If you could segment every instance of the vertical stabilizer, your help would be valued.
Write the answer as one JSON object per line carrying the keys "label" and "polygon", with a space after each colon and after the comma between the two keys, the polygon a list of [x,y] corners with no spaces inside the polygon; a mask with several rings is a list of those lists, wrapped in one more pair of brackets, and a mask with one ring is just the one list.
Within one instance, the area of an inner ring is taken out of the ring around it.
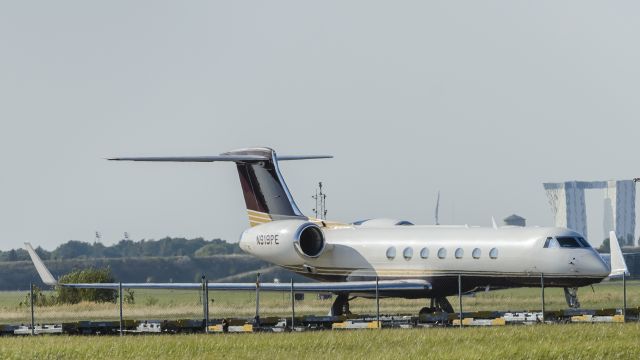
{"label": "vertical stabilizer", "polygon": [[259,156],[266,160],[259,161],[236,162],[239,177],[251,226],[274,220],[298,218],[307,219],[298,208],[280,172],[275,151],[268,148],[251,148],[247,149],[237,150],[222,154],[230,156],[241,155]]}

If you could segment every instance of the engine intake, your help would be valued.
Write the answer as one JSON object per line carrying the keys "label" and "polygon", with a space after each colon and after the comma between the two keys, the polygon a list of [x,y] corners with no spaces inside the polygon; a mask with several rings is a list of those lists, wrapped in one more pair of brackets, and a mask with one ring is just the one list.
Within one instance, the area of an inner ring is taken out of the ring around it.
{"label": "engine intake", "polygon": [[323,252],[325,245],[325,241],[324,236],[322,232],[318,226],[314,224],[306,224],[301,227],[296,235],[297,239],[298,249],[302,254],[302,255],[313,258],[320,256]]}

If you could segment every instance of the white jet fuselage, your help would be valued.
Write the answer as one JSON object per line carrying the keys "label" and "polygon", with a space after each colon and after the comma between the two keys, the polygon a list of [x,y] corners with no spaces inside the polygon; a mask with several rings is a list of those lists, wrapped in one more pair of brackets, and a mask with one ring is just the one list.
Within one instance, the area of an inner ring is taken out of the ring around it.
{"label": "white jet fuselage", "polygon": [[[379,226],[353,225],[332,227],[318,227],[322,232],[324,242],[318,254],[307,255],[301,248],[299,229],[312,224],[298,220],[282,220],[256,226],[246,230],[241,237],[240,245],[243,250],[264,260],[301,274],[324,281],[365,281],[377,277],[381,279],[425,279],[434,285],[429,295],[448,295],[457,293],[457,279],[458,275],[464,276],[465,292],[480,288],[498,288],[540,285],[542,275],[546,286],[577,287],[599,282],[609,275],[609,268],[594,249],[577,241],[581,237],[578,233],[562,228],[514,227],[486,228],[459,226]],[[576,238],[576,247],[561,247],[556,239]]]}

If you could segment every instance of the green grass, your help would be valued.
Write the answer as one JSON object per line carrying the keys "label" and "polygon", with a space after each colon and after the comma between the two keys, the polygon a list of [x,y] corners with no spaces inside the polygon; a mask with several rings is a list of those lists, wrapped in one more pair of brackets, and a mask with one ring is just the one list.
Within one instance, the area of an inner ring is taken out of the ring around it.
{"label": "green grass", "polygon": [[[125,304],[124,317],[130,319],[157,319],[202,318],[202,308],[199,291],[135,290],[136,304]],[[521,288],[477,293],[474,297],[463,296],[463,311],[494,310],[541,310],[540,288]],[[104,320],[115,319],[119,316],[117,304],[103,304],[83,303],[79,305],[42,307],[36,308],[36,322],[53,322],[87,320]],[[255,313],[255,292],[220,292],[210,291],[210,318],[231,317],[252,317]],[[622,287],[620,282],[606,282],[594,286],[593,291],[590,287],[580,288],[579,296],[583,309],[622,308]],[[25,299],[27,292],[23,291],[17,292],[0,292],[0,323],[19,323],[28,322],[30,318],[30,309],[18,304]],[[290,314],[290,298],[288,293],[263,293],[261,295],[260,307],[262,316],[285,316]],[[382,314],[417,314],[418,310],[428,304],[425,299],[411,300],[390,298],[380,300]],[[314,294],[306,294],[305,300],[296,302],[296,311],[298,315],[309,314],[322,315],[327,314],[333,300],[318,300]],[[548,288],[545,294],[546,310],[566,309],[562,288]],[[627,286],[627,303],[629,308],[640,307],[640,281],[628,281]],[[375,314],[375,301],[371,299],[358,299],[351,301],[351,309],[354,313],[367,314]],[[458,297],[449,297],[450,301],[457,311]]]}
{"label": "green grass", "polygon": [[501,359],[640,359],[640,323],[623,324],[593,324],[517,326],[486,328],[436,328],[401,330],[380,330],[334,331],[274,334],[267,333],[255,334],[165,335],[111,337],[93,337],[51,336],[0,338],[0,359],[116,359],[127,358],[148,359],[243,358],[268,359],[301,358],[334,358],[376,359],[380,358]]}

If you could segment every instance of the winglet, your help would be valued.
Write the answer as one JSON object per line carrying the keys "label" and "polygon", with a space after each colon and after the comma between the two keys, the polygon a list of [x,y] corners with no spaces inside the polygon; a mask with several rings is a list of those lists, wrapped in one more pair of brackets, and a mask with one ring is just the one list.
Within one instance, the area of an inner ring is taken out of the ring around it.
{"label": "winglet", "polygon": [[30,256],[33,263],[42,281],[47,285],[53,286],[57,285],[57,281],[55,279],[46,267],[36,252],[33,248],[30,243],[25,243],[25,247]]}
{"label": "winglet", "polygon": [[630,275],[620,247],[617,237],[614,231],[610,231],[610,238],[609,236],[610,246],[611,268],[610,272],[609,277],[613,277],[622,276],[623,274]]}
{"label": "winglet", "polygon": [[493,216],[491,217],[492,225],[493,229],[498,229],[498,226],[496,222],[494,217]]}

